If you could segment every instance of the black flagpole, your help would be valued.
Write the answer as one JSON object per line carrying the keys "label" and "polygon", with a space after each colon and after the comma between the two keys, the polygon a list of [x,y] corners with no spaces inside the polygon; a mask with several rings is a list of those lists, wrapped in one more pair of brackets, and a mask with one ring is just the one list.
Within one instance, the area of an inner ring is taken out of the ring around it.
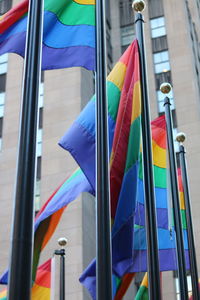
{"label": "black flagpole", "polygon": [[144,185],[146,216],[146,227],[148,258],[148,264],[149,296],[150,300],[160,300],[161,298],[160,274],[158,249],[157,226],[156,211],[155,202],[154,179],[153,173],[152,150],[151,134],[150,119],[150,114],[148,94],[147,81],[146,62],[144,40],[144,35],[143,26],[144,22],[143,17],[141,13],[145,7],[144,1],[139,0],[133,2],[133,6],[134,10],[138,12],[136,16],[136,34],[139,46],[141,79],[142,107],[142,132],[143,154],[143,169]]}
{"label": "black flagpole", "polygon": [[[169,158],[170,174],[171,188],[173,208],[174,222],[174,227],[176,235],[176,247],[177,253],[178,269],[179,281],[181,300],[188,300],[188,294],[187,277],[185,260],[184,245],[182,226],[181,217],[178,186],[177,175],[177,170],[175,154],[174,145],[173,132],[172,123],[172,119],[170,105],[170,99],[166,96],[164,102],[165,109],[165,113],[167,132]],[[171,90],[171,86],[167,83],[163,83],[160,88],[162,93],[169,93]]]}
{"label": "black flagpole", "polygon": [[189,188],[187,170],[185,154],[185,148],[183,144],[185,140],[185,134],[183,133],[179,133],[176,138],[176,140],[180,143],[179,146],[179,154],[181,169],[181,174],[183,183],[183,187],[185,204],[186,215],[187,225],[188,243],[189,247],[190,271],[191,271],[192,291],[193,299],[200,299],[200,295],[198,283],[198,272],[196,256],[195,245],[193,229],[192,215],[191,210],[191,206]]}
{"label": "black flagpole", "polygon": [[43,0],[29,0],[28,24],[25,54],[22,99],[22,108],[20,120],[20,130],[18,154],[17,167],[17,173],[15,191],[15,200],[12,235],[12,244],[9,277],[8,300],[29,300],[32,281],[32,266],[33,244],[33,228],[34,206],[34,193],[35,171],[36,142],[37,126],[38,104],[38,100],[41,65],[41,51],[43,24]]}
{"label": "black flagpole", "polygon": [[105,10],[105,0],[97,0],[96,3],[96,196],[97,202],[96,206],[97,226],[97,247],[96,245],[97,267],[96,271],[97,275],[97,300],[104,300],[102,299],[111,300],[112,298],[112,269],[111,246],[111,235],[110,212],[110,199],[109,176],[109,165],[108,142],[107,95],[106,94],[106,75],[107,71],[106,64],[106,33]]}
{"label": "black flagpole", "polygon": [[63,237],[58,240],[58,244],[62,247],[61,248],[60,250],[55,250],[54,254],[60,256],[60,285],[59,296],[59,300],[65,300],[65,248],[64,248],[67,244],[67,239]]}

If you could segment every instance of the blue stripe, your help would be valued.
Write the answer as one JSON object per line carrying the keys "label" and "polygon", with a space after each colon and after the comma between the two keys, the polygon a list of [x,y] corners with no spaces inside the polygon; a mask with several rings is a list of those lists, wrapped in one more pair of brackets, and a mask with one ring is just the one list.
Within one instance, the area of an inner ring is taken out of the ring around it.
{"label": "blue stripe", "polygon": [[[78,25],[72,26],[61,24],[57,17],[54,13],[48,11],[44,11],[44,32],[43,43],[49,47],[56,48],[62,48],[76,46],[87,46],[95,48],[95,26],[85,25]],[[14,35],[18,33],[25,32],[27,25],[27,16],[18,21],[2,34],[0,34],[0,43],[5,40]]]}
{"label": "blue stripe", "polygon": [[35,224],[35,230],[36,230],[41,222],[49,216],[50,216],[54,213],[68,204],[77,198],[80,193],[84,192],[88,192],[92,193],[92,189],[91,186],[83,173],[82,172],[75,176],[69,181],[66,181],[61,187],[48,204],[45,209],[40,216],[36,219]]}
{"label": "blue stripe", "polygon": [[[167,190],[165,188],[161,188],[155,187],[156,203],[156,207],[159,208],[167,208]],[[137,202],[144,204],[144,189],[143,182],[140,178],[139,180],[138,187],[138,195]]]}
{"label": "blue stripe", "polygon": [[[123,182],[122,183],[116,211],[114,224],[112,230],[112,236],[116,234],[116,232],[120,230],[121,226],[125,224],[129,218],[135,214],[136,199],[137,191],[137,186],[138,170],[139,164],[138,162],[132,166],[128,171],[128,172],[124,174]],[[132,226],[133,228],[133,223]]]}
{"label": "blue stripe", "polygon": [[[176,248],[175,243],[175,233],[173,229],[171,233],[169,232],[171,231],[164,229],[158,228],[158,234],[159,250],[174,249]],[[137,250],[147,250],[145,228],[135,228],[134,233],[134,249]],[[184,249],[187,250],[188,250],[187,231],[185,230],[183,230],[184,244]]]}

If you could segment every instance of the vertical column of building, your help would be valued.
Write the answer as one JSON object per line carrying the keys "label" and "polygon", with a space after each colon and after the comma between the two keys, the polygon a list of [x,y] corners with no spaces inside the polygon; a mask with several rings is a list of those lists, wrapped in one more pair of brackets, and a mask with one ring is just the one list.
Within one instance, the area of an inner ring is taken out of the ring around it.
{"label": "vertical column of building", "polygon": [[3,126],[4,108],[5,101],[6,83],[6,75],[7,71],[8,55],[6,54],[0,56],[0,151],[2,147],[3,137]]}

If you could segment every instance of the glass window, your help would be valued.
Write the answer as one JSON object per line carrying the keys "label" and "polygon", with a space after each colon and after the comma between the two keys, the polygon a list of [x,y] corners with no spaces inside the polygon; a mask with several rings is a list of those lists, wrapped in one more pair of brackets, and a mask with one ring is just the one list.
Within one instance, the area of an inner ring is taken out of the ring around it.
{"label": "glass window", "polygon": [[122,46],[125,46],[129,45],[133,42],[135,34],[134,28],[131,24],[131,26],[122,27],[121,30],[121,42]]}
{"label": "glass window", "polygon": [[[165,111],[164,104],[164,100],[165,96],[159,89],[157,92],[157,98],[158,108],[158,112],[161,113]],[[173,91],[171,91],[168,95],[167,93],[167,97],[169,97],[171,105],[171,110],[174,110],[175,109],[174,100]]]}
{"label": "glass window", "polygon": [[42,155],[42,129],[38,129],[37,134],[37,141],[36,156],[38,157]]}
{"label": "glass window", "polygon": [[167,72],[170,70],[169,57],[168,51],[164,51],[160,52],[153,54],[154,64],[155,68],[155,72],[156,74],[160,73]]}
{"label": "glass window", "polygon": [[[180,295],[179,281],[178,278],[175,278],[176,294],[176,298],[177,300],[181,300]],[[187,276],[188,292],[188,293],[189,298],[192,294],[192,289],[191,276],[189,275]]]}
{"label": "glass window", "polygon": [[7,71],[8,55],[7,52],[6,54],[0,56],[0,74],[5,74]]}
{"label": "glass window", "polygon": [[150,20],[151,32],[151,37],[154,38],[160,37],[166,35],[166,33],[165,22],[164,17],[160,17],[158,18],[152,19]]}
{"label": "glass window", "polygon": [[0,93],[0,117],[3,117],[4,113],[4,107],[5,93]]}

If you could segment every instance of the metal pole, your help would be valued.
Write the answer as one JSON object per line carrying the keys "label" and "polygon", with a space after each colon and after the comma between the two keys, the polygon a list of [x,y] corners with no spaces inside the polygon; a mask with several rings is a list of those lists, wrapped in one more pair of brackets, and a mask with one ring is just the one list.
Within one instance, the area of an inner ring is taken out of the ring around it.
{"label": "metal pole", "polygon": [[67,244],[67,239],[65,238],[61,238],[58,240],[58,244],[62,247],[60,250],[55,250],[54,254],[60,256],[60,282],[59,299],[61,300],[65,300],[65,250],[64,248]]}
{"label": "metal pole", "polygon": [[[143,154],[143,169],[144,185],[146,216],[146,228],[147,240],[148,264],[149,296],[150,300],[161,300],[160,270],[159,263],[158,242],[157,231],[156,206],[155,202],[154,179],[153,172],[152,149],[152,143],[150,121],[150,114],[148,94],[147,81],[146,62],[144,40],[144,31],[143,26],[144,22],[143,17],[141,13],[137,13],[136,18],[136,35],[138,40],[139,48],[140,60],[141,82],[142,104],[142,132]],[[144,9],[145,5],[144,1],[133,1],[133,7],[135,11],[140,12]]]}
{"label": "metal pole", "polygon": [[191,275],[192,287],[192,291],[193,299],[200,299],[200,295],[198,283],[198,272],[196,256],[195,245],[193,229],[192,215],[191,210],[191,206],[189,188],[187,170],[185,154],[185,149],[183,143],[185,140],[185,134],[183,133],[179,133],[176,138],[176,140],[180,143],[179,146],[179,154],[181,169],[181,174],[182,178],[184,195],[187,226],[188,241],[189,249],[190,267]]}
{"label": "metal pole", "polygon": [[41,52],[43,25],[43,0],[29,0],[28,24],[25,54],[23,85],[22,94],[22,107],[20,123],[20,130],[18,154],[16,183],[15,190],[15,201],[14,214],[12,228],[12,243],[10,267],[9,277],[8,300],[29,300],[32,281],[32,265],[33,243],[33,227],[34,205],[35,162],[36,150],[37,119],[38,111],[38,99],[40,78],[41,66]]}
{"label": "metal pole", "polygon": [[106,86],[106,76],[107,72],[106,67],[106,34],[105,11],[105,0],[97,0],[96,3],[96,198],[97,203],[96,207],[97,225],[96,229],[97,239],[96,255],[97,259],[97,267],[96,271],[97,277],[97,300],[103,300],[101,299],[112,300],[112,268],[111,245],[110,203],[109,171],[108,135],[107,103]]}
{"label": "metal pole", "polygon": [[[172,119],[170,105],[170,100],[167,96],[164,103],[165,109],[165,114],[167,130],[168,149],[169,155],[170,177],[171,185],[171,189],[173,208],[174,221],[174,225],[176,236],[176,247],[177,251],[178,269],[179,281],[181,300],[188,300],[188,294],[187,279],[185,259],[183,234],[181,218],[180,207],[179,196],[177,176],[177,170],[175,154],[174,145],[173,132],[172,123]],[[161,92],[165,93],[169,93],[171,89],[170,83],[165,84],[165,83],[161,85]]]}

